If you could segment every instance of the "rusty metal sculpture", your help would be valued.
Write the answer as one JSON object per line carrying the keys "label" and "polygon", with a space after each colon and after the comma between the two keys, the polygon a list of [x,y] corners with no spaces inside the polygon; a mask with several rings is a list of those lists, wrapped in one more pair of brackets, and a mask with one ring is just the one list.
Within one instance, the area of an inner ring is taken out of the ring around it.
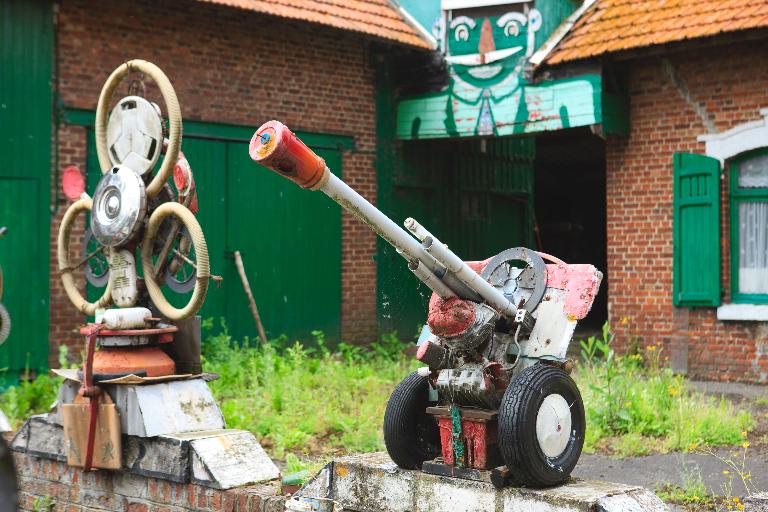
{"label": "rusty metal sculpture", "polygon": [[401,467],[472,479],[489,479],[499,486],[508,483],[538,487],[560,484],[568,478],[581,453],[585,429],[584,407],[578,388],[569,375],[573,365],[565,356],[577,322],[589,312],[603,275],[594,266],[585,264],[569,265],[556,258],[525,248],[510,248],[482,262],[465,262],[414,219],[406,219],[404,230],[328,170],[325,163],[280,122],[270,121],[256,130],[249,147],[251,159],[306,189],[320,190],[374,230],[406,259],[410,270],[433,291],[426,324],[419,341],[417,358],[427,366],[406,377],[394,390],[387,405],[384,422],[385,443],[391,458]]}

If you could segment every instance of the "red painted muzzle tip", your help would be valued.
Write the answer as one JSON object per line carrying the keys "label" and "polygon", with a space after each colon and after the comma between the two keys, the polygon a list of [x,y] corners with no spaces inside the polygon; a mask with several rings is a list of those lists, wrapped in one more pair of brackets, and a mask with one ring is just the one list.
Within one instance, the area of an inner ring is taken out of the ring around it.
{"label": "red painted muzzle tip", "polygon": [[314,188],[322,179],[326,169],[324,160],[317,155],[281,122],[272,120],[258,128],[251,139],[249,146],[249,154],[252,160],[293,181],[303,188]]}

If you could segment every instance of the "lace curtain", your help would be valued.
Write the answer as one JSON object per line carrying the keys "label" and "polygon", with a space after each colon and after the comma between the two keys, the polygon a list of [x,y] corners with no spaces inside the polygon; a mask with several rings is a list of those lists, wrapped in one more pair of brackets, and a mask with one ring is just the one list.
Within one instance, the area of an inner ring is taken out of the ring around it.
{"label": "lace curtain", "polygon": [[[738,206],[739,230],[739,281],[738,285],[740,293],[757,294],[768,294],[768,202],[762,201],[740,201]],[[763,188],[768,187],[768,155],[761,155],[745,161],[739,166],[739,188]]]}

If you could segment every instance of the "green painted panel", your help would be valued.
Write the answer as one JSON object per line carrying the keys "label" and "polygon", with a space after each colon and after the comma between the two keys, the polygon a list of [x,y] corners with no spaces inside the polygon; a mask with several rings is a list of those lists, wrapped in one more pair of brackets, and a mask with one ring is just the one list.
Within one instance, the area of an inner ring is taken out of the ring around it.
{"label": "green painted panel", "polygon": [[0,225],[8,226],[9,234],[0,241],[0,265],[4,266],[6,281],[3,302],[11,312],[14,325],[10,338],[0,350],[0,367],[9,368],[5,376],[8,382],[15,380],[28,363],[32,369],[43,371],[47,368],[49,311],[49,288],[48,277],[49,259],[52,102],[51,85],[53,26],[52,3],[45,1],[27,2],[19,0],[6,0],[0,3],[0,106]]}
{"label": "green painted panel", "polygon": [[12,381],[19,371],[27,367],[41,371],[47,368],[48,352],[47,329],[48,308],[47,287],[48,281],[47,262],[48,246],[41,243],[36,231],[49,220],[47,211],[39,202],[40,180],[17,178],[0,178],[0,226],[8,226],[9,232],[0,239],[0,263],[3,275],[3,295],[0,300],[6,307],[11,317],[12,330],[9,337],[0,348],[0,368],[9,368],[8,380]]}
{"label": "green painted panel", "polygon": [[[255,164],[249,157],[247,139],[216,139],[188,135],[186,122],[182,149],[193,170],[198,192],[199,211],[197,217],[205,234],[210,256],[211,273],[225,278],[219,287],[212,282],[200,315],[205,318],[224,318],[231,334],[237,339],[257,337],[256,329],[233,257],[234,251],[239,250],[268,336],[275,337],[285,334],[292,340],[310,340],[312,330],[323,330],[331,341],[338,341],[340,336],[341,280],[341,212],[338,206],[321,193],[305,191]],[[309,139],[327,146],[311,146],[335,172],[341,173],[341,148],[350,145],[346,138],[334,139],[322,134],[310,134]],[[88,173],[88,190],[92,192],[101,176],[95,151],[93,130],[89,130]],[[177,295],[164,288],[167,297],[178,307],[188,301],[188,296]],[[216,134],[216,125],[208,126],[198,122],[199,133]],[[252,134],[252,130],[241,127],[239,131],[229,128],[231,134]],[[99,291],[89,290],[91,300]]]}
{"label": "green painted panel", "polygon": [[676,153],[673,160],[674,176],[674,267],[673,304],[679,306],[718,306],[721,299],[720,266],[719,161],[703,155]]}
{"label": "green painted panel", "polygon": [[[246,144],[231,144],[228,151],[229,169],[226,211],[228,221],[226,232],[228,253],[239,250],[268,336],[288,335],[290,339],[308,339],[312,330],[321,330],[333,341],[339,341],[340,330],[341,276],[341,211],[339,206],[321,193],[301,189],[278,175],[257,165],[249,158]],[[233,264],[229,264],[225,279],[228,287],[227,318],[234,332],[256,333],[245,295]],[[314,148],[336,174],[341,172],[341,159],[338,151]]]}
{"label": "green painted panel", "polygon": [[528,60],[552,33],[577,8],[577,3],[570,0],[542,0],[534,2],[501,4],[492,1],[486,7],[451,9],[445,36],[446,48],[442,48],[447,65],[448,83],[442,91],[402,98],[398,106],[396,136],[401,139],[447,138],[481,136],[503,136],[534,133],[602,123],[602,80],[600,74],[584,74],[580,76],[536,82],[531,80]]}
{"label": "green painted panel", "polygon": [[[487,140],[443,141],[432,140],[403,142],[390,189],[381,191],[379,195],[388,194],[386,211],[399,225],[407,216],[415,218],[464,260],[469,261],[486,259],[509,247],[532,245],[533,177],[535,145],[533,138],[500,138]],[[381,327],[384,331],[396,330],[405,337],[415,334],[419,325],[425,321],[427,305],[431,292],[412,275],[402,257],[386,244],[380,244],[378,255],[378,275]]]}

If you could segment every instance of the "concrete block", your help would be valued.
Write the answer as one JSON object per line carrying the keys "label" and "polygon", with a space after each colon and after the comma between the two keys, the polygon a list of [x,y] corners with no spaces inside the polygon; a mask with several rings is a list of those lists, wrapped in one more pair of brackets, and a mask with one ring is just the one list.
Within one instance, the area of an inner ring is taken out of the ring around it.
{"label": "concrete block", "polygon": [[61,461],[66,461],[66,455],[62,428],[49,420],[47,414],[33,415],[27,420],[14,437],[11,443],[11,449],[15,451],[27,453],[39,457]]}
{"label": "concrete block", "polygon": [[668,509],[654,493],[642,487],[602,482],[574,480],[564,485],[547,489],[507,488],[497,489],[489,483],[445,477],[397,468],[384,452],[343,457],[329,464],[295,494],[294,500],[300,501],[304,498],[329,498],[336,501],[346,510],[361,512],[433,512],[449,510],[454,511],[530,512],[662,512]]}

